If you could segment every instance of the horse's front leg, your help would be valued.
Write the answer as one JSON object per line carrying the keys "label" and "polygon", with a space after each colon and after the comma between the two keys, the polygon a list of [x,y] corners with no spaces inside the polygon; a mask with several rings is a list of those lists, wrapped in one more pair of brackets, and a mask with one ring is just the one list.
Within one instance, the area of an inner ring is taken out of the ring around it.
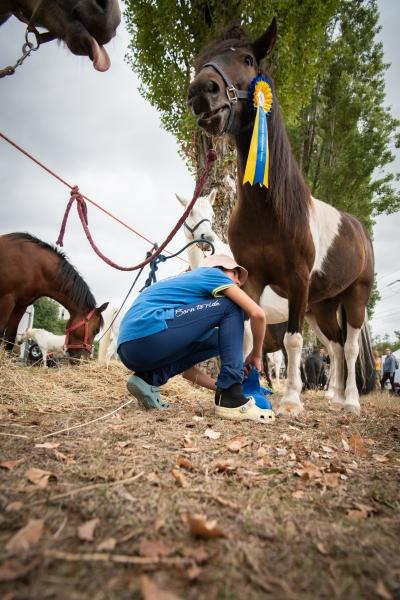
{"label": "horse's front leg", "polygon": [[284,345],[288,356],[287,381],[285,393],[280,403],[278,410],[278,414],[289,416],[298,416],[303,410],[303,405],[300,399],[300,395],[302,388],[302,383],[300,371],[301,354],[303,345],[302,329],[308,298],[308,283],[301,281],[297,281],[298,285],[296,289],[291,292],[289,296],[289,316],[287,332],[284,337]]}

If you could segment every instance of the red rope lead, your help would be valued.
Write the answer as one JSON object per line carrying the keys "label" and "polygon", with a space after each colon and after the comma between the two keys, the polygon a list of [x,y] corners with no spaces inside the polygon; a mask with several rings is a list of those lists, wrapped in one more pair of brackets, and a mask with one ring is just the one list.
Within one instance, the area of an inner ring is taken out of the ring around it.
{"label": "red rope lead", "polygon": [[87,207],[83,196],[81,195],[77,186],[73,187],[71,191],[71,196],[66,208],[56,244],[62,246],[69,213],[73,203],[76,202],[79,217],[87,238],[91,246],[97,255],[105,262],[113,268],[123,271],[133,271],[144,267],[156,258],[170,242],[183,224],[193,207],[201,193],[207,179],[212,164],[217,158],[216,150],[210,149],[207,154],[207,159],[204,171],[196,186],[192,200],[187,206],[184,212],[173,229],[162,244],[156,249],[154,244],[150,254],[143,262],[131,267],[123,267],[118,265],[105,256],[99,249],[92,238],[88,225]]}

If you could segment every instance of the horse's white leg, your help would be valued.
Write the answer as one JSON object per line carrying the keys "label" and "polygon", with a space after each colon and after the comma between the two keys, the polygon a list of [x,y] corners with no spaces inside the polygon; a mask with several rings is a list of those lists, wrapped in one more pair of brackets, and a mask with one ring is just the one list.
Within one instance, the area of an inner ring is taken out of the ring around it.
{"label": "horse's white leg", "polygon": [[300,366],[301,354],[303,343],[303,338],[300,332],[290,333],[286,332],[284,339],[284,345],[288,355],[288,376],[285,393],[280,403],[278,410],[278,414],[285,415],[291,415],[295,416],[301,413],[304,407],[300,399],[300,393],[302,389],[302,383],[300,373]]}
{"label": "horse's white leg", "polygon": [[358,415],[360,411],[359,395],[356,383],[355,365],[359,352],[359,341],[360,329],[353,328],[351,325],[347,324],[347,334],[344,351],[347,367],[347,379],[346,383],[344,408],[348,411]]}
{"label": "horse's white leg", "polygon": [[244,359],[248,356],[252,349],[253,345],[253,338],[251,330],[250,322],[248,319],[244,324],[244,328],[243,349],[243,353]]}
{"label": "horse's white leg", "polygon": [[344,353],[343,348],[341,344],[337,342],[331,342],[331,346],[333,351],[335,370],[335,376],[334,381],[332,385],[333,395],[331,400],[332,404],[335,404],[343,406],[345,401],[344,396]]}
{"label": "horse's white leg", "polygon": [[41,352],[42,352],[42,356],[43,366],[45,369],[47,366],[47,350],[43,349],[45,348],[40,348]]}

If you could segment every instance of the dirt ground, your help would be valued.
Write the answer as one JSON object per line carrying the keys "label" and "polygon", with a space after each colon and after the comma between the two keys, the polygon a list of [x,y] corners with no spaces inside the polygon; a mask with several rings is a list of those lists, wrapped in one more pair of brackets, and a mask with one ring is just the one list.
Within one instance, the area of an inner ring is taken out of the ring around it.
{"label": "dirt ground", "polygon": [[117,362],[107,370],[95,363],[55,369],[19,366],[4,356],[0,358],[0,596],[3,600],[42,599],[94,600],[129,599],[159,600],[298,599],[400,599],[399,447],[400,431],[400,400],[379,392],[364,399],[362,417],[350,417],[329,407],[320,393],[307,393],[304,398],[306,410],[298,419],[278,419],[271,425],[232,423],[214,417],[212,393],[198,389],[178,377],[167,385],[164,392],[173,406],[166,412],[143,412],[126,391],[127,370]]}

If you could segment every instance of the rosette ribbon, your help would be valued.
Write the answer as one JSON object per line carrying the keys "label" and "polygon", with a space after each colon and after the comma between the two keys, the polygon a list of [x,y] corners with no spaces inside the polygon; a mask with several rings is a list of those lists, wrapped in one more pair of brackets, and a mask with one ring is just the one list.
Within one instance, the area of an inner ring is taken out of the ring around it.
{"label": "rosette ribbon", "polygon": [[248,182],[252,185],[258,184],[261,186],[269,187],[269,158],[268,135],[268,120],[271,113],[273,99],[271,83],[269,79],[262,75],[259,75],[251,82],[249,94],[249,100],[252,111],[256,113],[251,141],[243,180],[243,184]]}

